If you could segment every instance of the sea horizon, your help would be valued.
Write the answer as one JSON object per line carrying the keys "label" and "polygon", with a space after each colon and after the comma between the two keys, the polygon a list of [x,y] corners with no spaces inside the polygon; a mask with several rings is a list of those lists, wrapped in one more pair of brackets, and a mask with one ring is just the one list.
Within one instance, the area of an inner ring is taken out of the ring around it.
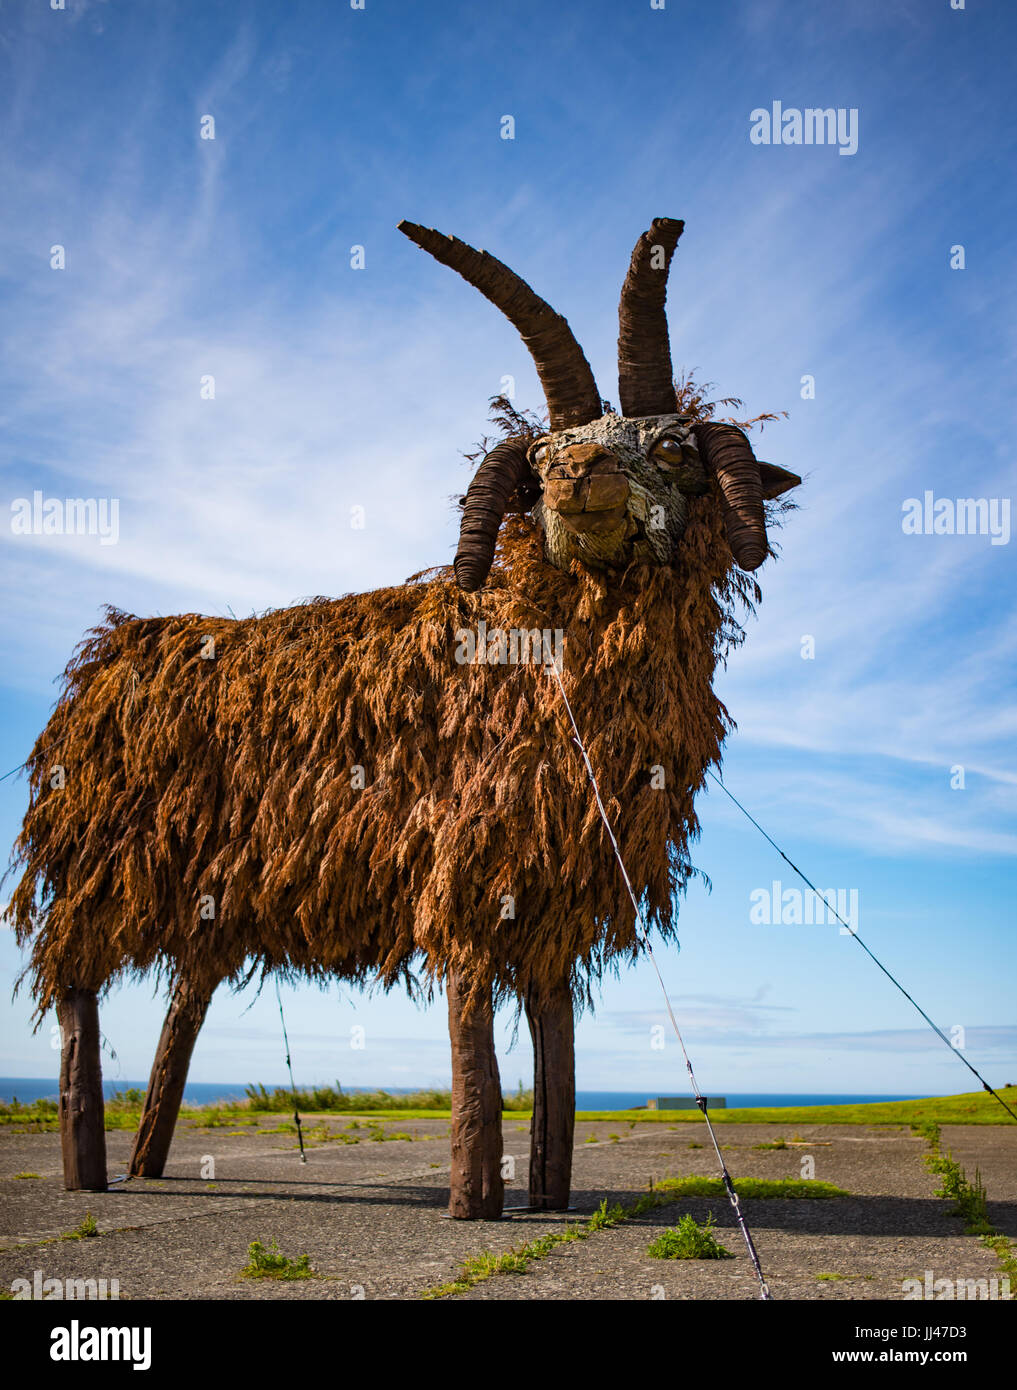
{"label": "sea horizon", "polygon": [[[873,1103],[934,1098],[911,1093],[835,1092],[812,1093],[731,1092],[711,1090],[708,1098],[724,1098],[727,1108],[771,1108]],[[622,1091],[576,1088],[576,1110],[622,1110],[646,1106],[648,1100],[665,1093],[658,1091]],[[40,1099],[59,1099],[59,1085],[56,1078],[0,1077],[0,1103],[9,1104],[15,1099],[24,1104]],[[262,1083],[188,1082],[184,1092],[184,1104],[205,1105],[245,1099],[247,1086]],[[412,1086],[362,1085],[342,1087],[346,1093],[383,1091],[391,1095],[404,1095],[426,1090],[449,1090],[450,1083]],[[147,1080],[104,1079],[104,1093],[107,1099],[118,1092],[147,1089]],[[335,1081],[298,1084],[297,1090],[311,1091],[318,1087],[335,1086]],[[268,1091],[289,1089],[288,1083],[266,1083]],[[665,1094],[686,1097],[687,1092],[676,1089]]]}

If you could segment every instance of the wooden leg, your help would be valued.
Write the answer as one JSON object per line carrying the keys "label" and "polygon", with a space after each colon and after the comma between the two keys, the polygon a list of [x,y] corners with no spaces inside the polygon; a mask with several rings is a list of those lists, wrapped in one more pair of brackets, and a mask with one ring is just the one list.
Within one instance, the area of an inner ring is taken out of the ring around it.
{"label": "wooden leg", "polygon": [[571,994],[567,984],[527,997],[525,1003],[534,1051],[534,1107],[531,1134],[529,1185],[529,1204],[544,1210],[564,1210],[569,1204],[575,1116],[574,1018]]}
{"label": "wooden leg", "polygon": [[503,1210],[502,1143],[501,1125],[502,1095],[493,1037],[493,1011],[490,998],[476,1006],[470,1015],[465,1012],[463,980],[451,975],[447,981],[452,1067],[451,1168],[449,1213],[457,1219],[500,1219]]}
{"label": "wooden leg", "polygon": [[73,988],[64,992],[56,1007],[61,1037],[60,1098],[59,1119],[65,1188],[69,1190],[106,1191],[107,1173],[97,994],[93,991]]}
{"label": "wooden leg", "polygon": [[193,1049],[212,997],[213,989],[198,989],[184,977],[177,983],[163,1027],[151,1073],[141,1118],[128,1167],[129,1176],[157,1178],[162,1175],[170,1147],[185,1087]]}

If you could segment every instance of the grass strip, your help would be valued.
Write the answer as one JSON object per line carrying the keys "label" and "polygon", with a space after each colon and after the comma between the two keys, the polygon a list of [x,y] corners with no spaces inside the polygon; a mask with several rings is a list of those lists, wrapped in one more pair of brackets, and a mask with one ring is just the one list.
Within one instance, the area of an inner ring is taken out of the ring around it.
{"label": "grass strip", "polygon": [[[838,1105],[715,1109],[710,1112],[713,1124],[853,1124],[906,1127],[927,1124],[1014,1124],[988,1093],[977,1092],[915,1100]],[[420,1119],[449,1119],[451,1093],[437,1089],[396,1096],[382,1091],[342,1091],[331,1086],[297,1092],[297,1101],[300,1112],[377,1118]],[[288,1090],[248,1087],[247,1099],[201,1107],[183,1106],[180,1117],[204,1128],[226,1127],[284,1113],[293,1114],[293,1095]],[[14,1100],[0,1104],[0,1125],[30,1132],[50,1132],[58,1129],[58,1102],[47,1099],[24,1103]],[[699,1110],[635,1110],[621,1111],[576,1111],[577,1122],[609,1122],[616,1125],[657,1124],[705,1124]],[[141,1089],[133,1088],[116,1094],[105,1103],[106,1130],[136,1129],[144,1099]],[[503,1116],[506,1121],[530,1118],[533,1095],[523,1091],[503,1097]],[[1017,1086],[1000,1088],[1000,1093],[1011,1105],[1017,1107]]]}
{"label": "grass strip", "polygon": [[[775,1179],[740,1178],[732,1180],[738,1196],[756,1200],[777,1199],[826,1199],[850,1195],[846,1191],[828,1183],[812,1179]],[[726,1197],[726,1190],[722,1178],[694,1176],[679,1178],[666,1178],[655,1184],[654,1192],[675,1194],[671,1199],[678,1197]]]}
{"label": "grass strip", "polygon": [[928,1121],[911,1127],[927,1141],[930,1151],[924,1158],[925,1166],[940,1178],[940,1186],[936,1191],[936,1195],[955,1202],[951,1212],[965,1222],[965,1233],[979,1236],[982,1244],[996,1255],[1000,1272],[1017,1280],[1017,1252],[1009,1238],[994,1228],[988,1219],[986,1191],[977,1166],[973,1182],[967,1179],[965,1170],[954,1160],[950,1152],[943,1153],[941,1149],[941,1132],[938,1124]]}

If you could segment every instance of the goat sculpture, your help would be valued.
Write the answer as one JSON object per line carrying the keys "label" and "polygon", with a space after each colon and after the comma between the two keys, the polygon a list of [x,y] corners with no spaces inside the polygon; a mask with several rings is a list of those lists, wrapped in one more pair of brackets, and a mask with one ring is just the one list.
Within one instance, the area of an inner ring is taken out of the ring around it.
{"label": "goat sculpture", "polygon": [[[486,454],[467,491],[454,566],[402,586],[235,620],[194,616],[140,620],[112,612],[73,657],[60,701],[29,760],[32,795],[17,848],[24,870],[9,909],[21,942],[30,941],[38,1012],[55,1002],[62,1027],[61,1116],[67,1186],[106,1185],[96,994],[114,977],[161,968],[177,978],[133,1171],[161,1170],[192,1045],[214,985],[258,967],[397,982],[418,958],[447,988],[453,1068],[451,1214],[495,1218],[502,1211],[501,1093],[493,1041],[493,998],[513,995],[524,1003],[536,1054],[529,1201],[548,1210],[568,1205],[574,1116],[573,1005],[605,967],[637,954],[642,939],[595,809],[556,689],[537,662],[515,661],[518,634],[562,633],[561,672],[649,925],[672,932],[674,897],[692,873],[686,847],[699,830],[692,801],[731,724],[711,685],[716,663],[741,633],[734,613],[759,594],[748,574],[767,557],[766,504],[801,479],[755,458],[740,428],[678,413],[665,314],[666,278],[683,223],[659,218],[637,242],[620,299],[619,414],[606,407],[569,325],[502,263],[458,240],[404,221],[399,230],[483,292],[521,331],[545,391],[550,429],[514,432]],[[478,660],[461,657],[467,632]]]}

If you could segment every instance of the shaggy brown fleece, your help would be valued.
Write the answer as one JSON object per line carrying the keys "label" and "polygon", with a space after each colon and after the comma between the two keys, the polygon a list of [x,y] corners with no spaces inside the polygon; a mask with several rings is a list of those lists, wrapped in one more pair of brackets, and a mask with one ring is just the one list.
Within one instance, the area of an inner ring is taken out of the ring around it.
{"label": "shaggy brown fleece", "polygon": [[408,981],[417,951],[431,980],[455,968],[481,987],[523,993],[535,983],[569,979],[579,999],[606,964],[638,952],[636,925],[556,684],[538,665],[457,665],[457,629],[563,629],[564,682],[647,921],[668,936],[674,929],[674,899],[689,877],[688,843],[699,833],[693,802],[731,724],[711,685],[717,660],[740,635],[737,612],[759,596],[754,581],[733,567],[716,494],[691,501],[689,526],[672,566],[637,566],[619,577],[557,571],[543,560],[541,532],[527,516],[506,521],[487,588],[469,596],[458,589],[447,567],[419,582],[234,620],[193,615],[138,620],[115,611],[84,641],[67,669],[63,693],[29,760],[31,801],[15,851],[21,875],[9,908],[21,943],[31,943],[33,984],[40,1015],[63,986],[101,988],[116,978],[186,964],[191,977],[236,979],[253,966]]}

